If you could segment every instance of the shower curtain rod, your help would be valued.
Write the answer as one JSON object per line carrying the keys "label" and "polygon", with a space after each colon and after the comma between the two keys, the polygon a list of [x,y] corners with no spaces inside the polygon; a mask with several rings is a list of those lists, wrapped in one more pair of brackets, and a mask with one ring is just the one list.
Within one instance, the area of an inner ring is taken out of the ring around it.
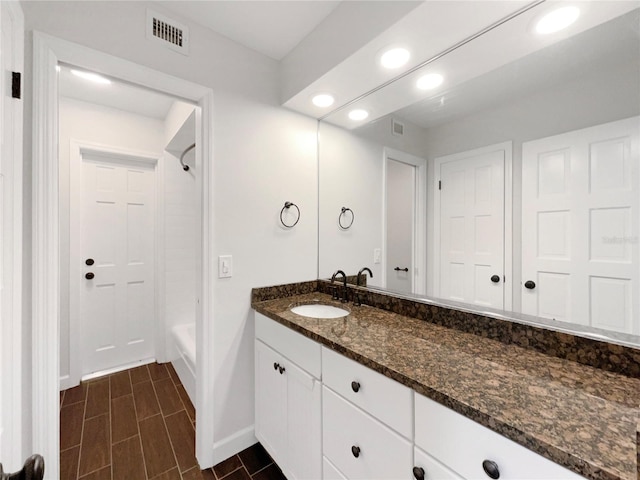
{"label": "shower curtain rod", "polygon": [[187,147],[181,155],[179,160],[181,165],[182,165],[184,171],[189,171],[190,167],[184,163],[183,159],[186,154],[196,146],[196,144],[195,143],[188,147]]}

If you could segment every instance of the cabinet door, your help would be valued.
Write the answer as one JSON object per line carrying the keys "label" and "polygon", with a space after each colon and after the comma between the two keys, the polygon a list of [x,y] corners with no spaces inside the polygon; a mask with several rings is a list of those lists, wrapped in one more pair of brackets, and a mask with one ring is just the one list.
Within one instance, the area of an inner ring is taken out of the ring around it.
{"label": "cabinet door", "polygon": [[260,341],[255,341],[255,348],[255,432],[256,436],[278,465],[286,466],[287,444],[287,426],[286,381],[284,373],[280,373],[278,366],[283,366],[282,360],[278,354]]}
{"label": "cabinet door", "polygon": [[288,461],[284,469],[288,480],[317,479],[321,478],[322,465],[321,440],[321,383],[310,375],[292,363],[287,362],[285,374],[287,384],[287,415]]}

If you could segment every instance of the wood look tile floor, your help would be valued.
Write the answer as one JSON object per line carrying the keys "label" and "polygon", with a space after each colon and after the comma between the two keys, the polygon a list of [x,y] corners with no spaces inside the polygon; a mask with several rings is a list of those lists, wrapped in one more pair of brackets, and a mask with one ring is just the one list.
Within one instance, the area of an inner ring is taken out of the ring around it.
{"label": "wood look tile floor", "polygon": [[284,476],[261,445],[257,444],[209,469],[201,470],[195,458],[195,410],[172,365],[168,363],[145,365],[83,383],[60,393],[60,480],[284,480]]}

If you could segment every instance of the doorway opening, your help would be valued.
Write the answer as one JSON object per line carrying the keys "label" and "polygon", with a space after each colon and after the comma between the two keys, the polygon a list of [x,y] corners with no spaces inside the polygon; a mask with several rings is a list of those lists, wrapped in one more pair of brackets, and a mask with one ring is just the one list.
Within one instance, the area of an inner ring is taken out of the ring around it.
{"label": "doorway opening", "polygon": [[[212,209],[208,201],[211,182],[212,130],[212,91],[208,88],[158,72],[151,72],[148,68],[78,45],[34,32],[34,121],[33,128],[34,144],[33,167],[34,184],[33,325],[33,401],[32,405],[33,447],[47,458],[49,472],[59,472],[59,366],[61,358],[59,321],[62,271],[58,253],[64,232],[60,232],[59,182],[63,180],[58,163],[59,109],[58,100],[59,74],[57,66],[73,65],[86,72],[97,73],[109,79],[119,79],[128,84],[148,89],[197,106],[193,119],[196,148],[184,160],[192,165],[198,174],[192,188],[199,206],[195,211],[195,262],[194,297],[197,376],[195,398],[196,408],[200,413],[196,431],[196,454],[199,464],[204,468],[213,465],[213,446],[212,357],[208,348],[213,326],[201,320],[210,317],[210,299],[203,293],[209,291],[211,276],[208,260],[212,246],[210,231]],[[124,155],[128,161],[153,158],[141,149],[136,152],[121,152],[112,142],[78,142],[79,158],[98,154],[104,167],[105,153]],[[153,338],[156,358],[161,361],[169,359],[165,340],[158,340],[157,328]],[[87,270],[86,260],[96,258],[81,252],[81,281],[91,281],[82,275],[95,272]],[[154,256],[165,249],[155,234]],[[156,183],[161,175],[163,162],[157,156]],[[181,175],[187,174],[176,158]],[[157,286],[157,271],[152,277]],[[156,292],[155,298],[164,298]],[[94,167],[99,163],[93,158]],[[138,131],[130,131],[133,137]],[[158,313],[157,302],[154,315]]]}

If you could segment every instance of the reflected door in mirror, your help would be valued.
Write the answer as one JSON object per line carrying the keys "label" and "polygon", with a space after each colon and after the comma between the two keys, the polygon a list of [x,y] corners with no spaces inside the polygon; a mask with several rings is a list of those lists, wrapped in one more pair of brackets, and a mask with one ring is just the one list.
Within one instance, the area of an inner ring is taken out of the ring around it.
{"label": "reflected door in mirror", "polygon": [[386,217],[387,221],[386,244],[386,287],[391,290],[409,293],[413,293],[413,248],[415,209],[415,166],[387,158],[386,169]]}
{"label": "reflected door in mirror", "polygon": [[639,207],[639,141],[640,117],[632,118],[523,143],[523,209],[522,224],[523,254],[522,263],[523,281],[530,281],[535,288],[522,288],[522,305],[524,313],[626,333],[640,334],[640,323],[636,321],[640,316],[638,257]]}
{"label": "reflected door in mirror", "polygon": [[494,147],[438,158],[436,162],[440,181],[438,191],[440,200],[439,219],[435,224],[436,234],[440,239],[436,260],[439,264],[439,280],[436,284],[436,296],[458,301],[502,309],[504,305],[504,215],[505,197],[504,180],[505,152],[502,146]]}

